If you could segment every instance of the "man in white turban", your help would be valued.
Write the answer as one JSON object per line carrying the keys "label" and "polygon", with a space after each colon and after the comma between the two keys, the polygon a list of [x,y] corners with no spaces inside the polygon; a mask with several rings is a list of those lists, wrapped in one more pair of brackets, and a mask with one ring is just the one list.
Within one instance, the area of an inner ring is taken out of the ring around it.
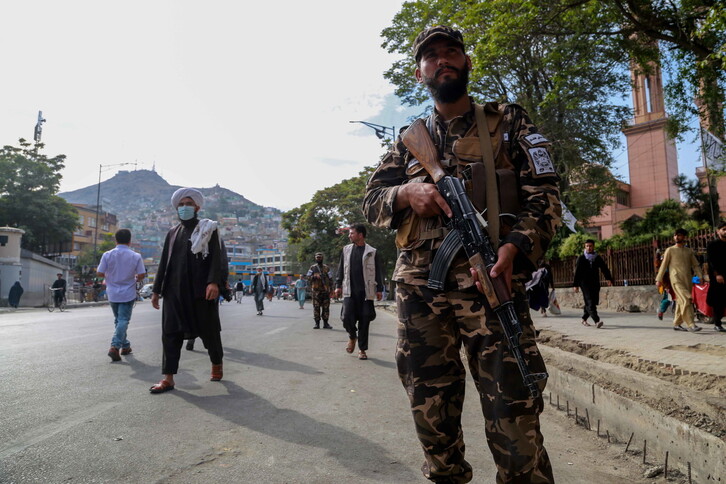
{"label": "man in white turban", "polygon": [[212,364],[211,381],[222,380],[222,363],[223,351],[220,333],[221,329],[217,299],[220,291],[226,282],[222,267],[222,255],[216,222],[206,219],[200,220],[197,215],[203,203],[203,195],[198,190],[191,188],[180,188],[172,196],[172,202],[181,223],[173,228],[167,234],[152,292],[152,306],[159,310],[159,299],[163,297],[162,326],[162,338],[163,350],[162,373],[164,377],[160,382],[150,388],[151,393],[161,393],[175,389],[174,375],[178,372],[179,361],[184,340],[201,337]]}
{"label": "man in white turban", "polygon": [[199,190],[192,188],[184,187],[176,190],[173,194],[171,198],[171,203],[173,208],[176,209],[179,207],[179,204],[182,199],[188,197],[192,199],[197,207],[200,209],[202,208],[204,200],[203,194]]}

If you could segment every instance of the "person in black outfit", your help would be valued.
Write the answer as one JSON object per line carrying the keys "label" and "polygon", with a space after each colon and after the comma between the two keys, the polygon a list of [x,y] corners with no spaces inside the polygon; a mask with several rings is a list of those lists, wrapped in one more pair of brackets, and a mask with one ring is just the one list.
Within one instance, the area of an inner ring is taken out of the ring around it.
{"label": "person in black outfit", "polygon": [[58,308],[65,295],[67,287],[67,283],[65,279],[63,279],[63,274],[58,272],[57,276],[57,280],[53,282],[51,288],[59,290],[53,291],[54,299],[54,306]]}
{"label": "person in black outfit", "polygon": [[365,239],[367,231],[365,225],[358,224],[350,227],[349,232],[349,239],[352,243],[345,246],[341,254],[338,272],[336,280],[336,298],[344,297],[343,308],[341,316],[345,327],[349,335],[349,342],[346,348],[347,353],[353,353],[357,339],[359,350],[358,359],[367,360],[369,324],[375,317],[373,300],[382,300],[383,283],[381,259],[376,249],[366,243]]}
{"label": "person in black outfit", "polygon": [[707,249],[707,254],[709,278],[709,285],[706,303],[713,308],[713,316],[714,330],[721,332],[726,332],[722,325],[722,319],[726,303],[726,221],[722,221],[718,226],[716,232],[717,238],[708,244]]}
{"label": "person in black outfit", "polygon": [[160,393],[175,389],[174,375],[177,371],[184,339],[201,338],[212,362],[211,381],[222,380],[222,363],[223,351],[220,334],[221,328],[217,301],[223,279],[221,249],[216,223],[207,219],[199,220],[196,216],[204,200],[200,191],[190,188],[181,188],[172,195],[172,204],[177,210],[181,223],[170,230],[166,238],[153,288],[151,301],[154,308],[159,310],[159,299],[163,296],[162,329],[163,359],[162,368],[164,379],[150,388],[151,393]]}
{"label": "person in black outfit", "polygon": [[591,317],[597,328],[601,328],[603,324],[597,312],[597,306],[599,303],[600,281],[600,271],[607,280],[609,286],[612,286],[613,278],[605,262],[595,251],[595,241],[589,238],[585,243],[585,249],[583,254],[577,259],[574,278],[574,291],[582,290],[584,301],[584,310],[581,323],[585,326],[590,326],[587,320]]}

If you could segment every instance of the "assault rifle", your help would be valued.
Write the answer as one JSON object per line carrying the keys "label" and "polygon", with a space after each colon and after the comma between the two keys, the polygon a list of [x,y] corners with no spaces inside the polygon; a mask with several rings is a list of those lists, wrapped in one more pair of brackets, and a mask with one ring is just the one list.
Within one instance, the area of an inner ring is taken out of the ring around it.
{"label": "assault rifle", "polygon": [[422,119],[417,119],[402,135],[402,142],[427,171],[432,178],[442,196],[452,210],[453,216],[446,222],[450,231],[435,255],[427,286],[435,290],[443,290],[446,273],[458,252],[463,248],[471,266],[476,272],[489,306],[498,318],[512,353],[515,357],[523,380],[533,398],[540,394],[537,382],[548,378],[547,373],[531,373],[525,362],[520,343],[522,330],[515,311],[510,292],[502,273],[492,280],[488,273],[497,261],[497,254],[485,231],[486,223],[470,202],[460,178],[449,176],[441,166],[437,150]]}

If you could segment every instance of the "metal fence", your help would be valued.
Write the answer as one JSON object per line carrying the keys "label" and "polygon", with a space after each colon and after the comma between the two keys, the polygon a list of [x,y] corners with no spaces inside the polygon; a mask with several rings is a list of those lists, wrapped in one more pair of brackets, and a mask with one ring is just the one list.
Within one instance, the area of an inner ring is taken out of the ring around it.
{"label": "metal fence", "polygon": [[[655,281],[657,251],[662,252],[673,244],[672,238],[654,238],[651,243],[639,245],[622,249],[609,249],[601,254],[611,272],[617,286],[636,285],[653,285]],[[550,261],[555,287],[572,287],[575,266],[578,255],[560,260],[554,260]],[[686,244],[693,249],[701,263],[705,262],[706,247],[715,237],[713,231],[706,229],[689,236]],[[607,283],[603,277],[601,284]]]}

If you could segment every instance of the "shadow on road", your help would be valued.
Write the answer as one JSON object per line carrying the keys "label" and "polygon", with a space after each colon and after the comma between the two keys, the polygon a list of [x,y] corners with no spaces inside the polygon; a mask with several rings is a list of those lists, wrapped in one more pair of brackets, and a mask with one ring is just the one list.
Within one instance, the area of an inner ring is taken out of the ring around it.
{"label": "shadow on road", "polygon": [[224,380],[220,383],[227,389],[228,394],[202,397],[178,390],[173,394],[211,414],[224,419],[235,425],[250,429],[293,444],[324,449],[343,466],[356,474],[370,478],[373,468],[377,471],[376,476],[387,482],[414,482],[419,476],[397,461],[391,451],[367,439],[363,436],[337,426],[316,420],[297,411],[277,407],[269,401],[244,389],[233,382]]}
{"label": "shadow on road", "polygon": [[268,354],[262,353],[257,353],[226,347],[224,350],[224,357],[225,361],[239,363],[269,369],[282,371],[299,372],[304,374],[315,375],[325,373],[313,367],[277,358]]}

